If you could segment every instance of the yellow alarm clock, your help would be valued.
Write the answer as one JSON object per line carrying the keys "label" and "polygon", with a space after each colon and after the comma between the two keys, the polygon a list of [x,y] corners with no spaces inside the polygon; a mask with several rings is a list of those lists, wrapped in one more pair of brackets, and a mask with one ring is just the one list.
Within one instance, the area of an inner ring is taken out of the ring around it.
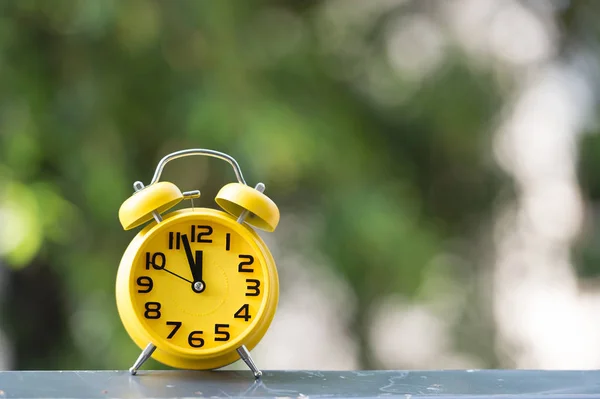
{"label": "yellow alarm clock", "polygon": [[[251,358],[249,350],[255,347],[266,332],[274,316],[279,294],[279,286],[276,265],[268,248],[252,228],[273,231],[279,222],[279,211],[274,202],[263,193],[265,186],[261,182],[254,187],[247,186],[237,161],[227,154],[207,149],[188,149],[167,155],[159,163],[149,186],[139,182],[134,183],[135,193],[123,203],[119,211],[119,219],[124,229],[128,230],[149,222],[135,237],[127,248],[119,265],[116,282],[116,298],[119,315],[126,330],[132,339],[143,351],[130,369],[131,374],[135,374],[141,365],[151,357],[169,366],[187,369],[212,369],[222,367],[242,358],[258,379],[261,373]],[[217,193],[216,202],[224,211],[207,208],[193,208],[193,199],[200,196],[200,190],[183,192],[173,183],[159,181],[164,167],[170,160],[193,155],[209,156],[227,161],[234,169],[237,182],[227,184]],[[184,199],[192,199],[192,207],[164,213]]]}

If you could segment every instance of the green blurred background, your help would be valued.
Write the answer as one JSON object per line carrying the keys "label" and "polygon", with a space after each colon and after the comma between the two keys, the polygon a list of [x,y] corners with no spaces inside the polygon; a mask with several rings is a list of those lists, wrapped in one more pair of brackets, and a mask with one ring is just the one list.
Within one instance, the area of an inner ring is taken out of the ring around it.
{"label": "green blurred background", "polygon": [[[600,139],[596,136],[600,3],[560,1],[257,0],[253,1],[23,0],[0,2],[0,280],[1,313],[0,366],[7,369],[127,369],[139,353],[119,322],[114,296],[116,270],[123,251],[136,232],[122,230],[116,216],[120,205],[131,193],[134,180],[149,182],[160,157],[182,148],[211,148],[236,157],[250,185],[262,180],[283,214],[278,231],[265,236],[280,269],[281,302],[272,328],[254,352],[260,367],[299,369],[532,367],[537,368],[600,368],[600,313],[598,202],[600,198]],[[213,198],[220,187],[235,178],[227,165],[214,159],[194,158],[170,163],[162,176],[186,190],[202,189],[201,206],[216,207]]]}

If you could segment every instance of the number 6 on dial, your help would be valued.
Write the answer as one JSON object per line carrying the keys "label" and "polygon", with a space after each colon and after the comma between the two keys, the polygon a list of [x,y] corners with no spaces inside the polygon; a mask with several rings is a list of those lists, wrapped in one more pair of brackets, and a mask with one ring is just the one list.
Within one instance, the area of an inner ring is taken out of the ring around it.
{"label": "number 6 on dial", "polygon": [[[119,211],[120,222],[126,230],[150,222],[139,232],[126,249],[119,266],[116,283],[116,297],[119,314],[125,328],[133,340],[143,351],[130,370],[133,375],[150,356],[169,366],[188,369],[212,369],[221,367],[243,358],[257,379],[262,374],[254,363],[249,352],[263,337],[274,317],[279,293],[277,270],[271,253],[253,228],[274,231],[279,221],[279,209],[263,192],[265,187],[261,182],[253,188],[246,185],[237,162],[227,154],[205,149],[190,149],[169,154],[160,161],[150,184],[145,187],[140,181],[133,184],[136,192],[124,202]],[[201,196],[199,191],[182,192],[172,183],[159,181],[164,166],[171,160],[189,155],[203,155],[223,159],[232,165],[238,182],[225,185],[217,194],[216,201],[225,212],[214,209],[193,207],[164,214],[183,199],[192,199]]]}

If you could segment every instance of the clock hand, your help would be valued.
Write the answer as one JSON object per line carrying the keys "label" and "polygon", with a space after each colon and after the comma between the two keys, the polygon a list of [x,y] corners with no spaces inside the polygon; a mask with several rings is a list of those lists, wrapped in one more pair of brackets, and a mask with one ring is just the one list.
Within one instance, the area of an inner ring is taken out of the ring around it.
{"label": "clock hand", "polygon": [[192,289],[198,293],[204,291],[206,287],[204,282],[202,278],[203,264],[203,255],[202,251],[196,250],[195,253],[195,257],[192,252],[188,237],[186,234],[181,236],[187,259],[192,275],[194,281],[192,284]]}
{"label": "clock hand", "polygon": [[163,268],[161,269],[183,280],[189,283],[193,283],[193,282],[173,272],[165,268]]}

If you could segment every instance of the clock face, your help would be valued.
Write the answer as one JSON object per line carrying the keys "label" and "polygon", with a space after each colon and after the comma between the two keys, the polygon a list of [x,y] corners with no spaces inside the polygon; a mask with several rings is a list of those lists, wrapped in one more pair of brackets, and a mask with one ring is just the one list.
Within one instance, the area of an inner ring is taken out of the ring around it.
{"label": "clock face", "polygon": [[165,220],[140,247],[131,269],[130,286],[134,313],[154,340],[175,351],[190,354],[211,354],[229,347],[237,346],[260,319],[268,296],[269,282],[266,261],[246,227],[239,225],[232,219],[227,224],[220,220],[199,215],[192,218],[180,218],[173,221]]}

